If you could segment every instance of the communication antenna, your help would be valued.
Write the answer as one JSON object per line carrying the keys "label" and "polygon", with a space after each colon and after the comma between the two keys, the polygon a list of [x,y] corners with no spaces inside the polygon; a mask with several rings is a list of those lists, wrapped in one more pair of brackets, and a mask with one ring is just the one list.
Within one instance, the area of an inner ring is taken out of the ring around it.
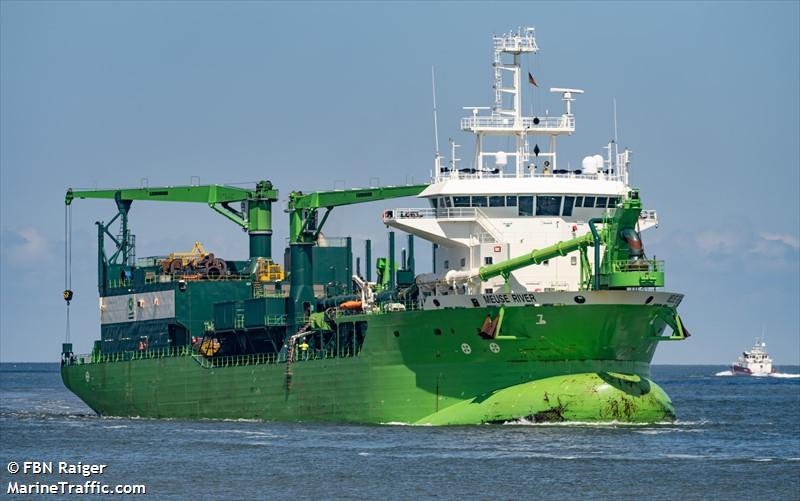
{"label": "communication antenna", "polygon": [[614,147],[615,169],[616,173],[619,173],[619,162],[618,139],[617,116],[617,108],[616,99],[614,96],[613,101],[613,121],[614,134],[613,138],[614,142]]}
{"label": "communication antenna", "polygon": [[435,77],[435,70],[433,65],[431,68],[432,84],[433,106],[434,123],[435,143],[435,174],[437,178],[441,175],[440,160],[441,157],[439,148],[438,129],[438,114],[436,100]]}

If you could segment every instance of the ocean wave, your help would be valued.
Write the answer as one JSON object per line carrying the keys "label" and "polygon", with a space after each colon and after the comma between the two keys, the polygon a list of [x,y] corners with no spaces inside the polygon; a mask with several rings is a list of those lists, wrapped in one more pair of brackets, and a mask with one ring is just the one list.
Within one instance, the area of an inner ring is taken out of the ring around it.
{"label": "ocean wave", "polygon": [[[786,373],[773,373],[769,374],[753,374],[749,377],[761,377],[784,378],[792,379],[795,378],[800,378],[800,374]],[[730,370],[724,370],[726,371],[717,372],[714,376],[734,376],[735,374]]]}

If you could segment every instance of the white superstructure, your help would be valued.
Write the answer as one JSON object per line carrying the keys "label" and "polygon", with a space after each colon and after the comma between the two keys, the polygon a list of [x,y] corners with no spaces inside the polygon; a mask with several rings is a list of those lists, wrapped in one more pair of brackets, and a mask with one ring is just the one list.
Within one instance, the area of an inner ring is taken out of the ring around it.
{"label": "white superstructure", "polygon": [[763,376],[768,375],[774,372],[772,359],[766,351],[766,345],[762,338],[757,340],[750,351],[743,352],[732,366],[732,370],[734,374],[741,374],[759,376]]}
{"label": "white superstructure", "polygon": [[[461,129],[475,135],[474,160],[467,166],[456,158],[456,145],[452,140],[450,164],[443,167],[438,150],[435,157],[432,184],[418,196],[428,201],[426,208],[401,208],[385,211],[383,219],[386,224],[435,243],[434,274],[423,278],[423,283],[437,284],[434,293],[487,293],[499,291],[505,282],[500,277],[481,283],[458,283],[446,280],[449,272],[465,272],[584,234],[589,230],[587,220],[609,214],[629,193],[630,150],[618,152],[615,140],[607,143],[605,155],[587,155],[576,169],[560,162],[556,150],[558,136],[572,134],[576,128],[572,105],[583,89],[551,88],[550,92],[559,94],[565,108],[561,115],[554,116],[547,113],[522,116],[523,73],[520,60],[523,54],[535,54],[538,50],[532,27],[493,37],[494,104],[490,107],[466,107],[471,115],[461,120]],[[552,259],[542,265],[523,268],[513,272],[509,280],[510,290],[531,292],[578,290],[580,285],[580,255],[574,254]],[[657,225],[655,211],[642,211],[639,231]],[[536,86],[532,75],[528,74],[524,85]]]}

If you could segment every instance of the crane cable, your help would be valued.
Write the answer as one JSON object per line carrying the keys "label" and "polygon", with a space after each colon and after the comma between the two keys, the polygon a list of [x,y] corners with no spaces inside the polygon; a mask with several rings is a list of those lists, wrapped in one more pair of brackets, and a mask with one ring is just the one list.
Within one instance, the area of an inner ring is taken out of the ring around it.
{"label": "crane cable", "polygon": [[64,251],[64,266],[65,288],[63,292],[63,297],[66,302],[66,330],[65,334],[66,342],[70,343],[70,303],[74,295],[71,289],[72,247],[72,220],[71,205],[65,205],[64,228],[64,240],[65,244]]}

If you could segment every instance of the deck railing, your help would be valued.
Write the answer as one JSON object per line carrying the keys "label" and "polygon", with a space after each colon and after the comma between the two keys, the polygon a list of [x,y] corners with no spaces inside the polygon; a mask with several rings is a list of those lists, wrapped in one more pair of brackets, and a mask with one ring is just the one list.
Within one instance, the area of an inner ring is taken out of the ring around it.
{"label": "deck railing", "polygon": [[624,260],[611,261],[611,266],[612,272],[630,272],[634,271],[639,272],[664,272],[665,264],[664,260],[646,260],[641,260],[636,261]]}
{"label": "deck railing", "polygon": [[[64,365],[83,365],[132,361],[165,358],[191,357],[205,368],[213,368],[234,367],[286,363],[286,352],[270,353],[263,353],[223,356],[206,357],[198,353],[190,346],[183,346],[152,350],[129,351],[106,354],[90,354],[76,355],[63,361]],[[354,350],[349,346],[338,349],[315,349],[309,348],[305,350],[295,347],[295,357],[294,362],[301,362],[328,359],[353,357]],[[357,351],[354,356],[359,356]]]}

